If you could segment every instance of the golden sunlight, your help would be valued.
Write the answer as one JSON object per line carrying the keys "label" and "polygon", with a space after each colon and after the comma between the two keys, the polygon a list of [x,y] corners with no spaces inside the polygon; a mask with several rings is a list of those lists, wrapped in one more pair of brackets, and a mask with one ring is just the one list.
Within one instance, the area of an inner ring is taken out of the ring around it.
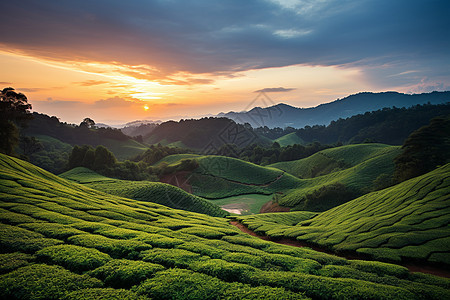
{"label": "golden sunlight", "polygon": [[145,104],[144,109],[146,112],[149,108],[149,106],[147,105],[146,106]]}

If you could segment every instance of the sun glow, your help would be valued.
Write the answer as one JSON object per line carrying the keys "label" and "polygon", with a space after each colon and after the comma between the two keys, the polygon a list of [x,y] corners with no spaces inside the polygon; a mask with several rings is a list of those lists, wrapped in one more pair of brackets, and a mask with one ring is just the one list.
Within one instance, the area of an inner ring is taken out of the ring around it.
{"label": "sun glow", "polygon": [[145,104],[144,109],[146,112],[149,108],[149,106],[147,105],[146,106]]}

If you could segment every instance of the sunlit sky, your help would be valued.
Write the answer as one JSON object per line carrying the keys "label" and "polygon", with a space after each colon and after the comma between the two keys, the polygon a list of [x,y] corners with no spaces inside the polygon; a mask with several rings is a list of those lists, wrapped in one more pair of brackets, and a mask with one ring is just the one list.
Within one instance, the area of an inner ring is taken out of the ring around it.
{"label": "sunlit sky", "polygon": [[118,124],[141,119],[162,120],[195,117],[245,109],[257,95],[257,91],[266,91],[274,103],[284,103],[300,107],[310,107],[363,91],[396,91],[410,93],[450,90],[450,2],[428,0],[258,0],[220,0],[192,0],[117,1],[113,0],[79,1],[22,0],[0,2],[0,88],[12,86],[27,96],[35,111],[57,116],[64,122],[78,123],[87,116],[99,123]]}

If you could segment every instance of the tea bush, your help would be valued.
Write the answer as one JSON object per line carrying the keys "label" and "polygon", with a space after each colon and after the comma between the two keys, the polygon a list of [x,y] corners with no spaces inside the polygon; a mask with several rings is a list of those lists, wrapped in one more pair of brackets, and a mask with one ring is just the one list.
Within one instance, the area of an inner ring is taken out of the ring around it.
{"label": "tea bush", "polygon": [[0,276],[0,299],[58,299],[63,297],[66,292],[87,288],[97,288],[103,286],[100,280],[84,275],[78,275],[70,272],[59,266],[51,266],[43,264],[35,264],[23,267],[11,272]]}
{"label": "tea bush", "polygon": [[94,269],[106,263],[111,260],[110,256],[95,249],[82,247],[73,245],[58,245],[45,248],[36,252],[38,258],[43,261],[60,265],[72,271],[80,273],[81,272]]}
{"label": "tea bush", "polygon": [[163,266],[147,262],[121,259],[119,260],[113,260],[98,268],[88,273],[88,274],[101,280],[108,286],[116,288],[128,288],[141,282],[150,277],[157,272],[165,269]]}

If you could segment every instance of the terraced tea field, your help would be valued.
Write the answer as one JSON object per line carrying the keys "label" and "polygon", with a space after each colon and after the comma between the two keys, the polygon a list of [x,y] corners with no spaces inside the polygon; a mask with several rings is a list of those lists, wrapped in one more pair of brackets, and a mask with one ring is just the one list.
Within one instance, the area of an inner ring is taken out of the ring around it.
{"label": "terraced tea field", "polygon": [[305,248],[297,248],[271,243],[242,233],[225,219],[170,208],[150,202],[133,200],[108,194],[62,179],[23,161],[0,154],[0,299],[271,299],[450,299],[450,280],[420,273],[409,273],[406,268],[391,264],[344,259]]}
{"label": "terraced tea field", "polygon": [[199,197],[186,192],[172,185],[157,182],[141,181],[134,181],[122,180],[105,177],[86,168],[78,167],[60,175],[60,177],[82,184],[94,189],[115,195],[142,201],[148,201],[164,205],[172,208],[181,209],[189,211],[207,214],[213,216],[226,217],[228,213],[220,209],[217,205]]}
{"label": "terraced tea field", "polygon": [[[368,160],[379,156],[383,157],[392,153],[397,156],[400,152],[398,146],[391,146],[383,144],[374,144],[363,144],[349,145],[333,148],[323,150],[308,157],[303,159],[292,161],[275,163],[269,166],[283,170],[299,178],[311,178],[350,168],[362,163]],[[381,172],[375,172],[379,174]]]}
{"label": "terraced tea field", "polygon": [[[195,158],[200,166],[190,174],[187,179],[195,195],[212,200],[220,199],[224,201],[230,197],[252,194],[270,195],[279,194],[276,201],[279,205],[297,210],[306,210],[323,211],[355,198],[367,192],[374,187],[377,178],[381,175],[392,176],[394,169],[393,159],[401,152],[399,147],[380,144],[363,144],[359,145],[350,145],[323,150],[307,158],[295,161],[279,163],[264,167],[237,159],[219,156],[168,156],[163,160],[174,165],[184,158]],[[342,187],[345,195],[342,200],[314,203],[308,200],[309,195],[316,193],[322,189],[332,189],[336,186]],[[312,178],[312,173],[319,175]]]}
{"label": "terraced tea field", "polygon": [[373,259],[393,262],[410,261],[419,261],[450,266],[450,163],[437,170],[386,189],[368,194],[322,213],[315,215],[305,215],[301,212],[280,214],[264,214],[253,216],[236,217],[241,222],[257,232],[276,238],[285,237],[291,238],[328,248],[336,252],[354,252],[368,256]]}

